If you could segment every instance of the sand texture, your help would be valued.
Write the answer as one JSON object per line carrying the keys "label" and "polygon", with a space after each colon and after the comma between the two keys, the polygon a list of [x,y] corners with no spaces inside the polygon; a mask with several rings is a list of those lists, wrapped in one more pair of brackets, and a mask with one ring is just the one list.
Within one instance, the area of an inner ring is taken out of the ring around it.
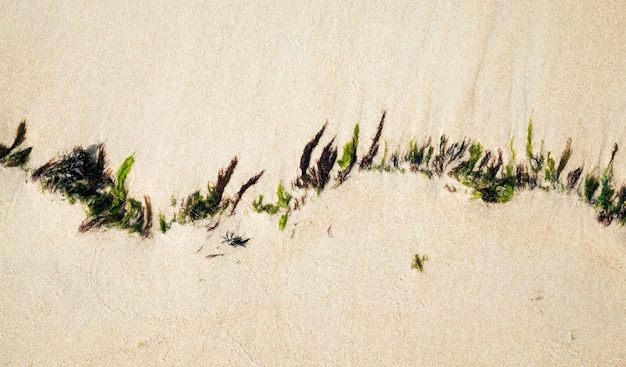
{"label": "sand texture", "polygon": [[[133,152],[136,161],[126,183],[132,196],[150,195],[155,212],[171,214],[170,197],[181,198],[207,185],[234,155],[240,159],[227,194],[260,170],[266,170],[260,182],[245,194],[235,215],[226,218],[210,233],[201,225],[174,225],[165,235],[156,229],[149,239],[114,229],[79,233],[85,210],[29,181],[29,172],[0,166],[0,364],[8,366],[270,366],[591,365],[626,366],[626,227],[599,225],[593,210],[576,196],[538,190],[518,192],[508,204],[486,204],[447,177],[428,179],[423,175],[379,172],[353,172],[345,184],[308,197],[306,204],[292,214],[284,231],[277,229],[278,217],[253,212],[251,203],[259,194],[272,198],[280,181],[291,191],[304,146],[328,120],[324,144],[334,136],[341,149],[358,122],[362,130],[358,156],[366,153],[384,109],[387,113],[382,139],[390,150],[445,133],[450,139],[474,138],[490,150],[510,147],[522,153],[531,116],[536,146],[559,153],[572,137],[572,168],[582,164],[587,171],[606,166],[615,142],[620,148],[612,167],[617,186],[626,183],[626,2],[622,1],[432,1],[283,3],[277,2],[151,2],[145,3],[0,1],[0,143],[9,144],[19,121],[27,119],[27,144],[34,147],[27,168],[35,168],[77,146],[104,143],[113,171]],[[246,247],[231,247],[221,242],[229,230],[251,238]],[[429,255],[422,273],[410,267],[414,254]]]}

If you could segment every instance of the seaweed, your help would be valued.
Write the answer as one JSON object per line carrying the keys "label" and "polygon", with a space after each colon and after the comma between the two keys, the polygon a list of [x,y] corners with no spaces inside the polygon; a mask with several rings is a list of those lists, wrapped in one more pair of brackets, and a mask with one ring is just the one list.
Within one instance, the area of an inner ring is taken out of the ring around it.
{"label": "seaweed", "polygon": [[514,194],[515,184],[515,180],[512,174],[512,168],[513,163],[509,163],[504,175],[499,175],[503,164],[503,154],[502,150],[498,150],[497,158],[492,156],[491,151],[483,151],[482,147],[479,143],[473,142],[469,144],[469,158],[463,161],[449,172],[449,175],[454,177],[464,185],[474,189],[474,198],[479,198],[488,203],[504,203],[510,201]]}
{"label": "seaweed", "polygon": [[567,180],[567,189],[571,191],[572,190],[577,186],[578,182],[579,179],[583,171],[583,166],[581,166],[577,168],[572,170],[568,173]]}
{"label": "seaweed", "polygon": [[[314,149],[318,144],[327,126],[327,121],[314,137],[306,145],[300,160],[300,175],[296,180],[294,184],[297,188],[307,189],[312,188],[316,190],[318,194],[322,191],[330,179],[330,173],[337,158],[337,149],[334,145],[335,137],[326,145],[317,161],[315,166],[310,165],[311,156]],[[358,127],[355,127],[356,132],[358,135]]]}
{"label": "seaweed", "polygon": [[309,175],[309,169],[312,153],[315,148],[318,144],[327,126],[328,122],[326,122],[322,127],[310,141],[306,144],[300,159],[300,176],[296,180],[295,185],[300,188],[305,188],[310,186],[313,179]]}
{"label": "seaweed", "polygon": [[502,150],[498,149],[498,155],[497,160],[492,161],[487,167],[487,170],[486,170],[488,178],[492,180],[495,180],[503,164],[503,155]]}
{"label": "seaweed", "polygon": [[352,169],[356,162],[357,158],[357,151],[359,139],[359,124],[356,124],[354,128],[352,140],[344,145],[342,156],[337,162],[339,166],[340,170],[337,176],[337,184],[334,186],[337,186],[344,182],[348,177]]}
{"label": "seaweed", "polygon": [[308,173],[311,178],[310,186],[316,189],[318,195],[321,193],[330,179],[330,173],[338,156],[337,149],[334,145],[334,137],[324,148],[320,157],[317,161],[317,167],[310,167]]}
{"label": "seaweed", "polygon": [[618,145],[614,144],[610,160],[601,177],[600,182],[600,192],[595,202],[595,206],[598,211],[598,221],[606,226],[610,224],[617,214],[616,209],[613,204],[615,193],[615,189],[612,182],[613,175],[612,168],[614,159],[618,149]]}
{"label": "seaweed", "polygon": [[241,186],[239,190],[231,201],[232,201],[232,205],[230,213],[231,217],[234,214],[235,210],[243,195],[251,186],[255,185],[264,173],[265,171],[263,170],[252,177],[245,183]]}
{"label": "seaweed", "polygon": [[531,162],[533,159],[534,154],[534,150],[532,142],[533,136],[533,128],[532,117],[528,120],[527,131],[526,153],[528,161]]}
{"label": "seaweed", "polygon": [[18,126],[13,143],[9,146],[0,143],[0,164],[6,167],[13,167],[22,166],[28,162],[32,148],[30,147],[16,151],[13,151],[17,148],[25,141],[26,133],[26,121],[22,120]]}
{"label": "seaweed", "polygon": [[66,154],[59,159],[53,159],[35,170],[31,174],[31,179],[40,181],[44,189],[53,192],[60,192],[70,203],[74,203],[77,199],[85,202],[101,195],[104,188],[113,186],[114,181],[110,171],[106,166],[106,155],[103,144],[101,144],[84,149],[82,146],[75,147],[69,154]]}
{"label": "seaweed", "polygon": [[389,172],[394,168],[387,163],[388,151],[388,147],[386,142],[385,141],[385,146],[383,151],[383,155],[381,158],[380,163],[379,163],[375,165],[371,164],[365,169],[371,170],[372,169],[379,171],[384,171]]}
{"label": "seaweed", "polygon": [[118,170],[114,179],[107,167],[106,156],[103,144],[84,149],[80,146],[74,148],[72,152],[57,160],[53,159],[32,172],[31,177],[32,181],[39,180],[44,190],[60,193],[72,204],[78,201],[86,206],[87,217],[81,224],[78,230],[82,232],[101,227],[113,227],[139,233],[144,237],[148,236],[152,225],[152,211],[150,198],[144,195],[144,204],[128,195],[128,191],[125,184],[126,179],[134,163],[134,155],[128,156]]}
{"label": "seaweed", "polygon": [[594,196],[600,184],[598,177],[593,173],[589,173],[586,177],[584,182],[583,191],[583,198],[587,204],[595,204]]}
{"label": "seaweed", "polygon": [[415,269],[419,271],[419,272],[423,272],[425,262],[428,261],[428,255],[426,255],[420,256],[420,255],[416,253],[413,258],[413,261],[411,265],[411,269]]}
{"label": "seaweed", "polygon": [[263,204],[263,195],[259,195],[257,199],[253,201],[252,205],[255,212],[260,213],[265,212],[269,214],[275,214],[281,209],[289,209],[289,204],[293,196],[285,190],[281,182],[280,181],[277,190],[277,200],[275,204]]}
{"label": "seaweed", "polygon": [[389,151],[387,143],[385,141],[385,146],[383,152],[383,156],[382,156],[379,164],[373,165],[368,169],[375,170],[380,172],[384,171],[385,172],[391,172],[397,170],[401,172],[405,172],[404,168],[400,168],[401,159],[400,154],[397,150],[393,152],[388,159]]}
{"label": "seaweed", "polygon": [[418,148],[417,140],[413,139],[409,142],[409,150],[404,156],[404,161],[408,162],[411,171],[416,172],[420,172],[424,173],[427,177],[432,178],[432,171],[428,168],[434,149],[431,145],[431,138],[428,138],[425,144]]}
{"label": "seaweed", "polygon": [[621,226],[626,223],[626,186],[622,186],[619,191],[617,195],[616,202],[614,208],[615,218]]}
{"label": "seaweed", "polygon": [[488,203],[505,203],[511,200],[514,194],[514,186],[506,184],[500,185],[495,183],[477,187],[476,189],[479,194],[477,197]]}
{"label": "seaweed", "polygon": [[358,146],[359,136],[359,124],[356,124],[354,128],[353,135],[352,139],[344,145],[342,157],[336,161],[341,170],[352,167],[356,161],[356,150]]}
{"label": "seaweed", "polygon": [[[603,171],[596,169],[586,173],[583,182],[579,184],[583,171],[583,166],[570,170],[564,183],[561,179],[572,155],[571,138],[567,142],[558,160],[550,151],[544,154],[543,141],[537,153],[533,145],[533,120],[529,118],[526,139],[526,160],[517,162],[512,138],[510,142],[510,159],[505,165],[502,150],[485,150],[481,144],[465,138],[457,142],[450,142],[446,135],[440,135],[438,147],[431,145],[431,137],[419,146],[416,139],[410,139],[407,152],[394,151],[388,159],[389,150],[386,143],[380,164],[374,166],[373,162],[379,150],[386,114],[384,110],[368,152],[359,163],[360,170],[371,170],[404,172],[408,164],[409,171],[422,173],[431,179],[433,175],[441,176],[446,173],[470,189],[472,196],[488,203],[505,203],[512,199],[516,190],[529,189],[557,190],[570,193],[575,189],[582,200],[593,207],[601,224],[608,225],[615,221],[622,225],[626,224],[626,185],[616,189],[613,174],[613,164],[618,148],[617,143],[613,147],[610,160]],[[78,229],[83,232],[96,228],[118,228],[148,236],[152,225],[152,203],[147,195],[141,201],[129,196],[126,181],[135,161],[134,155],[127,157],[114,175],[109,169],[103,144],[98,144],[85,149],[80,146],[32,171],[31,180],[39,180],[44,190],[60,193],[71,204],[78,202],[84,205],[87,216]],[[329,183],[335,163],[339,166],[334,188],[347,179],[356,165],[360,125],[355,124],[352,139],[345,144],[340,159],[334,137],[324,146],[318,159],[312,164],[313,152],[319,144],[327,126],[327,121],[304,148],[300,158],[299,175],[293,185],[304,190],[294,198],[279,181],[276,203],[263,203],[263,194],[251,203],[255,212],[281,215],[277,224],[280,230],[285,230],[291,212],[304,205],[309,189],[315,189],[318,196]],[[208,218],[214,219],[206,226],[210,231],[220,224],[222,213],[229,209],[232,216],[246,191],[260,180],[264,170],[246,180],[232,198],[226,197],[225,190],[231,179],[238,162],[237,157],[233,157],[228,166],[219,170],[216,181],[207,183],[207,193],[197,190],[182,200],[179,209],[169,222],[163,213],[159,212],[159,229],[165,233],[174,222],[185,224]],[[23,120],[17,129],[15,138],[11,146],[0,144],[0,164],[8,167],[23,166],[28,160],[32,148],[16,149],[25,141],[26,125]],[[248,240],[227,231],[224,241],[243,247]],[[415,254],[414,268],[422,271],[427,257]],[[176,200],[172,198],[172,206],[176,206]],[[445,185],[450,192],[457,191]]]}
{"label": "seaweed", "polygon": [[277,190],[277,200],[275,204],[263,204],[263,195],[259,195],[257,199],[253,201],[252,206],[254,211],[258,213],[267,213],[271,215],[277,214],[279,211],[284,210],[284,213],[282,214],[278,224],[280,230],[284,230],[288,219],[289,214],[291,210],[290,203],[292,199],[292,195],[285,190],[281,182],[280,181]]}
{"label": "seaweed", "polygon": [[84,220],[79,229],[82,233],[93,228],[103,227],[115,227],[133,232],[141,233],[144,237],[148,236],[152,223],[152,215],[151,202],[148,196],[144,196],[144,205],[139,201],[133,198],[128,197],[128,193],[125,183],[126,178],[129,173],[134,162],[134,158],[131,154],[123,163],[117,172],[115,181],[106,192],[91,199],[86,202],[88,209],[88,218]]}
{"label": "seaweed", "polygon": [[546,159],[543,153],[543,141],[539,153],[535,154],[532,141],[533,137],[533,125],[532,118],[529,118],[527,130],[527,139],[526,150],[528,161],[530,166],[530,170],[525,170],[529,173],[524,183],[532,189],[540,186],[539,179],[539,173],[544,166]]}
{"label": "seaweed", "polygon": [[514,147],[514,140],[512,137],[509,144],[509,148],[511,156],[509,161],[505,167],[504,175],[505,179],[509,180],[511,182],[515,183],[515,172],[514,174],[515,167],[516,153]]}
{"label": "seaweed", "polygon": [[571,147],[572,139],[568,138],[566,145],[566,147],[561,155],[559,162],[559,164],[556,171],[556,180],[559,180],[561,174],[568,162],[571,157],[572,151]]}
{"label": "seaweed", "polygon": [[279,230],[283,231],[285,228],[288,220],[289,214],[289,212],[285,212],[280,218],[278,224],[278,226]]}
{"label": "seaweed", "polygon": [[457,160],[463,157],[468,147],[469,142],[465,139],[460,142],[455,143],[448,147],[448,138],[444,135],[440,136],[439,152],[435,157],[433,161],[432,168],[433,173],[440,176],[445,172],[448,165]]}
{"label": "seaweed", "polygon": [[564,186],[560,184],[560,176],[571,156],[571,143],[572,141],[570,137],[567,142],[566,146],[560,158],[558,167],[555,166],[555,161],[550,152],[548,152],[546,162],[547,166],[544,171],[544,179],[550,184],[552,189],[556,189]]}
{"label": "seaweed", "polygon": [[165,233],[171,228],[173,221],[168,222],[166,219],[165,215],[162,213],[160,213],[159,216],[159,228],[162,233]]}
{"label": "seaweed", "polygon": [[208,190],[212,199],[212,208],[217,209],[223,204],[227,205],[229,203],[223,203],[222,199],[225,187],[227,186],[230,181],[231,177],[238,162],[237,157],[233,157],[226,170],[221,169],[218,174],[218,177],[215,186],[208,185]]}
{"label": "seaweed", "polygon": [[[379,147],[379,143],[384,125],[386,114],[384,110],[376,132],[375,136],[369,149],[367,154],[361,159],[359,166],[360,170],[366,170],[372,168],[373,159],[376,155],[378,151]],[[383,160],[384,163],[384,157]]]}
{"label": "seaweed", "polygon": [[450,175],[457,178],[461,177],[474,176],[474,169],[479,160],[482,155],[483,151],[481,144],[476,142],[472,142],[469,147],[469,153],[470,155],[467,160],[463,161],[457,166],[450,171]]}
{"label": "seaweed", "polygon": [[2,164],[6,167],[16,167],[25,165],[29,161],[31,150],[32,152],[32,147],[27,147],[29,148],[22,149],[15,152],[10,153],[7,157],[3,158],[0,162]]}
{"label": "seaweed", "polygon": [[[181,201],[181,205],[177,213],[173,215],[172,219],[168,221],[162,212],[159,216],[159,229],[164,233],[171,228],[174,221],[180,224],[192,223],[209,218],[214,218],[224,212],[230,206],[229,216],[234,215],[235,210],[246,191],[251,187],[256,184],[264,173],[264,171],[259,172],[243,184],[233,198],[224,197],[224,192],[231,179],[238,162],[237,157],[233,157],[230,162],[227,168],[219,170],[217,179],[213,185],[210,181],[207,185],[207,192],[205,196],[200,190],[196,190]],[[222,219],[218,217],[207,225],[207,230],[210,231],[218,227]],[[176,206],[177,201],[172,195],[171,202],[171,206]]]}
{"label": "seaweed", "polygon": [[18,126],[16,133],[16,137],[14,139],[13,143],[9,146],[3,145],[5,144],[0,144],[0,160],[7,156],[10,152],[22,143],[25,139],[26,131],[26,127],[25,120],[22,120]]}
{"label": "seaweed", "polygon": [[189,222],[193,223],[197,221],[212,217],[222,212],[228,207],[230,200],[223,198],[224,191],[230,180],[236,166],[238,162],[237,157],[233,157],[226,169],[220,169],[217,179],[214,185],[209,182],[207,185],[207,193],[205,197],[198,189],[182,201],[181,208],[178,213],[178,223],[183,224]]}

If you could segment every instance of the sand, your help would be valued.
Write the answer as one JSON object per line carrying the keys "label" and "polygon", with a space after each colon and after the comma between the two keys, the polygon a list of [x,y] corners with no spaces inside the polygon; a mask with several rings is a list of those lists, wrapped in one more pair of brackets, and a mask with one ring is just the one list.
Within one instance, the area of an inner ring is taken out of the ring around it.
{"label": "sand", "polygon": [[[237,213],[209,234],[200,226],[178,226],[147,239],[115,230],[78,233],[83,210],[27,181],[27,171],[0,168],[0,362],[4,365],[181,365],[626,365],[626,229],[615,225],[605,228],[595,221],[593,210],[573,196],[538,191],[518,193],[510,203],[490,206],[473,199],[461,188],[452,194],[443,188],[448,181],[407,174],[357,173],[338,188],[313,198],[291,217],[285,232],[278,231],[277,218],[252,212],[249,205],[258,194],[273,195],[279,180],[288,186],[295,178],[302,147],[328,119],[328,137],[335,135],[341,144],[349,139],[355,123],[360,123],[363,142],[370,142],[383,109],[388,113],[383,138],[391,150],[413,138],[445,133],[454,139],[471,136],[490,148],[507,147],[512,137],[518,153],[523,151],[528,119],[532,116],[537,146],[560,153],[568,137],[574,139],[572,162],[588,169],[606,164],[614,142],[625,147],[626,4],[616,1],[573,4],[564,1],[410,3],[387,4],[319,2],[309,5],[187,2],[150,4],[2,2],[0,10],[0,140],[9,142],[20,119],[28,120],[27,144],[34,146],[29,167],[38,166],[77,145],[105,144],[113,169],[134,152],[136,161],[128,180],[131,196],[150,195],[156,210],[167,211],[171,195],[180,198],[204,186],[236,155],[240,160],[232,182],[242,182],[263,168],[267,172],[243,200]],[[246,248],[232,248],[220,242],[227,230],[252,237]],[[626,159],[620,150],[613,167],[619,185],[626,179]],[[423,273],[410,268],[414,253],[429,255]]]}

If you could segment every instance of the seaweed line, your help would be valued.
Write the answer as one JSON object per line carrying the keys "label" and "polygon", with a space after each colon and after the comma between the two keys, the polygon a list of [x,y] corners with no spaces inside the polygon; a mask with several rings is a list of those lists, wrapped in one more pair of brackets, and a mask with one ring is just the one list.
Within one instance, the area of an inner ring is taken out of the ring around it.
{"label": "seaweed line", "polygon": [[[572,139],[568,139],[558,159],[550,151],[544,152],[542,143],[538,151],[534,147],[532,116],[528,122],[524,159],[518,160],[512,139],[509,145],[510,159],[505,163],[502,149],[495,151],[487,150],[478,142],[468,138],[453,143],[442,134],[435,145],[431,136],[421,143],[411,138],[405,151],[399,148],[390,154],[386,144],[379,163],[373,164],[379,152],[386,115],[384,110],[368,151],[358,160],[360,126],[356,123],[351,139],[344,144],[340,159],[334,136],[328,140],[315,160],[314,153],[322,141],[328,125],[328,120],[304,146],[299,165],[299,172],[289,191],[279,180],[274,203],[267,203],[262,193],[251,203],[254,212],[279,215],[278,228],[284,231],[292,212],[301,208],[312,190],[319,197],[332,181],[332,189],[348,180],[356,167],[361,171],[419,173],[428,178],[447,175],[468,188],[472,198],[488,203],[505,203],[511,200],[517,191],[538,189],[576,195],[595,210],[598,222],[605,226],[615,222],[621,225],[626,224],[626,185],[617,188],[613,174],[613,163],[618,151],[617,143],[613,147],[610,160],[603,169],[595,167],[583,176],[584,167],[580,165],[566,171],[572,152]],[[83,232],[98,228],[116,228],[147,237],[151,234],[153,215],[150,197],[145,195],[141,201],[129,196],[126,180],[135,161],[133,154],[127,157],[114,175],[110,169],[103,143],[85,148],[77,146],[72,151],[51,160],[30,172],[31,181],[39,181],[44,190],[59,193],[71,204],[78,202],[85,206],[86,217],[78,229]],[[169,217],[159,211],[159,229],[164,233],[174,224],[184,225],[209,220],[205,227],[210,231],[218,227],[225,217],[232,216],[245,193],[261,179],[265,171],[261,171],[244,182],[233,197],[224,194],[239,161],[234,156],[227,166],[219,171],[216,180],[207,184],[206,191],[196,190],[181,200],[178,209]],[[0,144],[0,165],[7,167],[21,167],[24,171],[33,147],[18,149],[26,137],[26,122],[21,120],[11,145]],[[248,240],[227,231],[224,239],[231,245],[244,247]],[[172,206],[176,206],[178,201],[172,197]],[[417,268],[424,259],[418,258]],[[446,185],[449,192],[455,190]]]}

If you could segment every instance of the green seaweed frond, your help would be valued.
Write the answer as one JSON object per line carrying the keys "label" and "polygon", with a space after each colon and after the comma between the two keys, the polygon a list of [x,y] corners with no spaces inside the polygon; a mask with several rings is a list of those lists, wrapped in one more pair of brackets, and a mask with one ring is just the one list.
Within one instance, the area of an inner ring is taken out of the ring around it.
{"label": "green seaweed frond", "polygon": [[618,215],[620,209],[619,197],[618,199],[618,203],[614,204],[613,202],[615,198],[615,189],[613,185],[613,172],[612,168],[614,159],[618,149],[617,143],[615,144],[612,151],[611,158],[600,179],[600,192],[595,202],[596,209],[599,210],[598,221],[606,225],[610,224],[614,218]]}
{"label": "green seaweed frond", "polygon": [[612,175],[606,172],[602,176],[600,182],[600,192],[595,202],[596,206],[607,211],[610,207],[615,193],[615,190],[612,184]]}
{"label": "green seaweed frond", "polygon": [[500,185],[497,183],[493,183],[495,184],[481,186],[476,189],[475,197],[479,198],[488,203],[505,203],[509,201],[513,198],[514,194],[514,186],[510,184],[506,184]]}
{"label": "green seaweed frond", "polygon": [[593,173],[588,173],[585,178],[583,189],[583,198],[587,204],[595,204],[594,196],[600,184],[598,177]]}
{"label": "green seaweed frond", "polygon": [[132,156],[127,157],[118,170],[116,176],[116,182],[115,189],[113,193],[114,195],[119,196],[120,199],[124,199],[127,193],[125,186],[125,181],[135,161],[134,155],[130,155]]}
{"label": "green seaweed frond", "polygon": [[[408,152],[404,156],[404,161],[408,162],[411,171],[416,172],[420,172],[424,174],[429,178],[431,178],[433,173],[429,166],[434,152],[434,148],[431,144],[431,137],[424,144],[418,147],[417,141],[413,138],[409,143],[409,148]],[[394,164],[394,166],[398,166]]]}
{"label": "green seaweed frond", "polygon": [[278,226],[279,230],[283,231],[285,228],[288,220],[289,214],[289,212],[285,212],[280,218],[278,224]]}
{"label": "green seaweed frond", "polygon": [[162,213],[160,213],[159,216],[159,228],[162,233],[165,233],[171,228],[173,221],[168,222],[166,219],[165,215]]}
{"label": "green seaweed frond", "polygon": [[263,204],[263,195],[259,195],[257,199],[253,201],[252,206],[254,211],[258,213],[267,213],[271,215],[277,214],[280,211],[284,211],[279,220],[278,225],[280,230],[284,230],[288,219],[289,214],[291,210],[290,203],[292,199],[292,195],[286,191],[281,182],[279,182],[276,194],[277,196],[277,200],[275,204]]}
{"label": "green seaweed frond", "polygon": [[554,158],[551,155],[551,154],[550,150],[547,154],[547,162],[546,167],[544,170],[544,177],[546,181],[550,183],[555,184],[557,180],[555,162]]}
{"label": "green seaweed frond", "polygon": [[533,135],[533,128],[532,115],[529,119],[527,129],[527,135],[526,152],[527,158],[529,162],[532,162],[534,153],[532,152],[534,151],[532,143]]}
{"label": "green seaweed frond", "polygon": [[556,160],[552,157],[551,152],[548,152],[547,157],[547,166],[544,172],[544,178],[550,185],[552,189],[564,188],[565,186],[560,183],[560,177],[571,156],[572,151],[571,148],[571,137],[567,142],[566,146],[563,152],[560,157],[558,166],[556,166]]}
{"label": "green seaweed frond", "polygon": [[356,124],[354,128],[352,138],[349,142],[344,145],[343,150],[342,157],[336,161],[342,170],[353,165],[356,161],[356,151],[358,146],[359,138],[359,124]]}
{"label": "green seaweed frond", "polygon": [[278,200],[276,205],[281,208],[285,208],[285,209],[289,207],[289,204],[292,198],[292,195],[288,192],[287,192],[282,184],[282,181],[280,181],[277,190],[277,196]]}
{"label": "green seaweed frond", "polygon": [[385,142],[383,153],[379,164],[373,166],[372,168],[380,172],[385,172],[402,171],[399,166],[400,162],[400,154],[396,149],[389,157],[389,148],[387,142]]}
{"label": "green seaweed frond", "polygon": [[272,204],[264,204],[263,201],[264,198],[263,195],[259,195],[258,198],[253,201],[252,206],[254,211],[258,213],[261,213],[265,212],[269,214],[276,214],[280,208],[276,205]]}
{"label": "green seaweed frond", "polygon": [[422,155],[419,154],[417,140],[413,139],[409,141],[409,149],[406,155],[406,160],[410,163],[412,170],[416,171],[419,166],[420,165],[423,158],[423,152],[422,150]]}
{"label": "green seaweed frond", "polygon": [[499,149],[497,157],[493,156],[492,152],[483,150],[482,146],[476,142],[469,143],[469,157],[463,161],[449,172],[449,175],[457,179],[464,185],[473,189],[473,197],[488,203],[504,203],[510,201],[514,195],[515,185],[515,180],[512,173],[512,163],[509,163],[509,167],[502,176],[500,173],[503,162],[503,153]]}
{"label": "green seaweed frond", "polygon": [[518,181],[520,185],[527,185],[532,189],[537,187],[541,187],[541,180],[538,173],[541,172],[546,162],[546,157],[543,153],[543,140],[539,152],[535,155],[532,141],[533,139],[533,126],[532,117],[530,117],[528,122],[527,135],[526,153],[530,169],[523,169],[527,175],[525,175]]}
{"label": "green seaweed frond", "polygon": [[505,177],[508,179],[512,179],[514,176],[515,165],[516,157],[516,153],[514,147],[514,140],[515,139],[511,138],[509,146],[510,154],[511,152],[511,157],[508,164],[505,167]]}
{"label": "green seaweed frond", "polygon": [[288,210],[292,195],[286,191],[281,182],[279,182],[276,194],[277,196],[277,200],[275,204],[263,204],[263,195],[259,195],[257,199],[253,201],[253,210],[258,213],[276,214],[279,210],[284,209]]}
{"label": "green seaweed frond", "polygon": [[458,179],[466,179],[470,176],[473,176],[475,167],[483,153],[483,149],[480,143],[472,142],[469,147],[469,158],[461,162],[460,164],[450,171],[449,175],[454,177]]}
{"label": "green seaweed frond", "polygon": [[372,166],[370,166],[370,170],[372,168],[378,171],[383,171],[390,172],[391,168],[387,162],[388,156],[388,145],[386,141],[384,145],[383,155],[381,158],[380,163],[376,165]]}
{"label": "green seaweed frond", "polygon": [[104,226],[109,228],[114,227],[125,230],[132,233],[141,233],[144,237],[148,236],[152,223],[151,203],[149,197],[145,196],[144,199],[145,207],[140,201],[128,196],[128,191],[125,185],[125,181],[131,169],[134,162],[134,158],[131,154],[123,163],[118,170],[115,182],[111,184],[103,193],[87,200],[87,207],[88,217],[81,225],[79,229],[83,232],[95,228]]}
{"label": "green seaweed frond", "polygon": [[343,151],[341,159],[337,160],[340,169],[337,175],[335,187],[343,183],[348,177],[357,160],[357,151],[359,139],[359,126],[357,123],[354,128],[353,136],[351,140],[344,145]]}
{"label": "green seaweed frond", "polygon": [[411,265],[411,269],[415,269],[419,271],[419,272],[423,272],[425,262],[428,261],[428,255],[426,255],[420,256],[419,254],[415,254],[413,258],[413,261]]}

